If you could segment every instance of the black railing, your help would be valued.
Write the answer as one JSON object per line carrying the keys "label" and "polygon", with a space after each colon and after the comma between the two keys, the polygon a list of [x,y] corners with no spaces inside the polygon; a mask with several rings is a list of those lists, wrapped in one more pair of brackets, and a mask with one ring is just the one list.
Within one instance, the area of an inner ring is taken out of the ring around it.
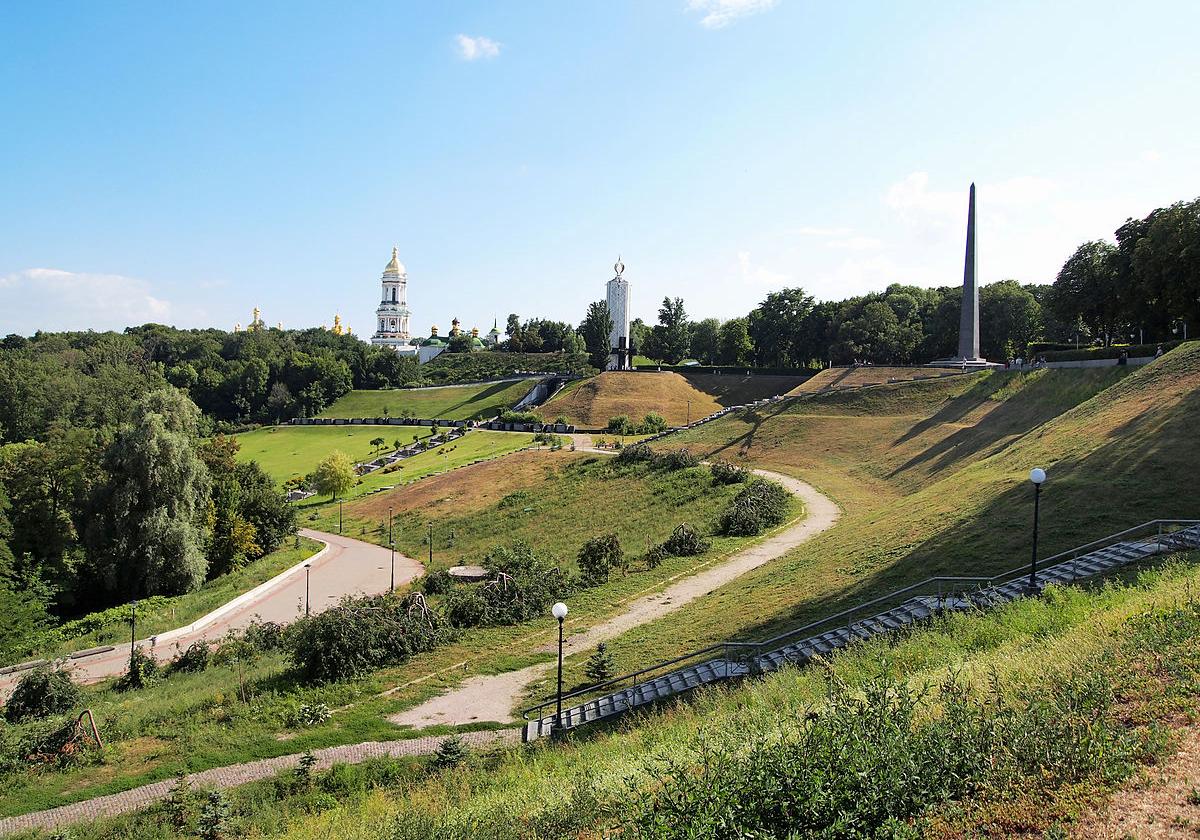
{"label": "black railing", "polygon": [[[753,674],[759,670],[759,660],[764,654],[781,649],[797,641],[846,626],[852,638],[856,622],[886,612],[879,607],[894,608],[917,597],[930,596],[933,600],[932,611],[938,611],[954,599],[965,599],[987,588],[1003,584],[1029,574],[1029,564],[1023,565],[991,576],[935,576],[860,603],[846,609],[761,641],[725,641],[592,685],[583,687],[562,695],[562,701],[588,700],[613,694],[621,688],[631,688],[677,670],[684,664],[723,660],[726,666],[738,666],[737,673]],[[1200,525],[1200,520],[1171,520],[1161,519],[1147,522],[1039,560],[1038,569],[1043,571],[1059,563],[1078,559],[1084,555],[1118,543],[1133,542],[1140,535],[1143,546],[1153,541],[1157,554],[1163,551],[1164,539],[1174,531]],[[544,710],[555,706],[558,698],[554,695],[520,712],[525,720],[545,720]],[[1075,578],[1088,577],[1075,572]]]}

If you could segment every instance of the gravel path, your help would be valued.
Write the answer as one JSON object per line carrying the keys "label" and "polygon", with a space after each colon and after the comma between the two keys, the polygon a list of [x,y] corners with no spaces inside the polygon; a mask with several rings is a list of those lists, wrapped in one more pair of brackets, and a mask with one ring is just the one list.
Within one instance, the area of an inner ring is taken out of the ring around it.
{"label": "gravel path", "polygon": [[[782,532],[738,552],[722,563],[679,581],[661,592],[644,596],[632,602],[624,613],[569,637],[564,644],[564,652],[568,654],[592,648],[600,642],[612,639],[632,628],[649,622],[677,610],[694,599],[708,594],[753,569],[781,556],[834,524],[841,512],[833,502],[806,483],[785,475],[756,469],[755,474],[778,482],[804,502],[807,514],[803,520]],[[438,724],[461,725],[481,721],[514,722],[514,708],[523,696],[528,685],[541,678],[554,667],[554,663],[543,663],[512,672],[469,678],[447,693],[389,717],[392,723],[420,728]]]}
{"label": "gravel path", "polygon": [[[34,813],[0,819],[0,835],[37,828],[49,830],[75,822],[119,815],[143,809],[167,797],[177,782],[171,779],[117,793]],[[319,769],[327,768],[334,763],[358,763],[372,758],[426,755],[433,753],[448,736],[431,736],[407,740],[386,742],[367,742],[312,751]],[[225,789],[273,776],[297,766],[304,754],[294,754],[197,772],[187,777],[194,787]],[[477,748],[497,744],[516,744],[520,742],[519,729],[463,733],[459,736],[466,746]]]}

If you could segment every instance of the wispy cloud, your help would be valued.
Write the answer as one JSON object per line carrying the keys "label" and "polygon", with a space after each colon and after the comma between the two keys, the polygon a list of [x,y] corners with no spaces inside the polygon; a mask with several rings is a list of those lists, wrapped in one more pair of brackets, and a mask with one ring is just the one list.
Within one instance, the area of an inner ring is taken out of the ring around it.
{"label": "wispy cloud", "polygon": [[457,34],[456,41],[460,57],[464,60],[469,61],[494,58],[500,54],[501,44],[493,39],[483,36],[470,36],[463,34]]}
{"label": "wispy cloud", "polygon": [[754,287],[782,287],[791,279],[789,275],[774,271],[762,265],[758,265],[752,262],[750,251],[739,251],[737,255],[740,275],[743,284]]}
{"label": "wispy cloud", "polygon": [[709,29],[717,29],[725,27],[739,18],[767,11],[775,7],[779,0],[689,0],[688,7],[690,11],[701,13],[700,25]]}
{"label": "wispy cloud", "polygon": [[119,275],[74,272],[45,268],[32,268],[0,276],[0,286],[5,302],[0,319],[0,332],[30,334],[38,330],[118,329],[148,322],[165,322],[171,317],[171,303],[153,295],[148,282]]}

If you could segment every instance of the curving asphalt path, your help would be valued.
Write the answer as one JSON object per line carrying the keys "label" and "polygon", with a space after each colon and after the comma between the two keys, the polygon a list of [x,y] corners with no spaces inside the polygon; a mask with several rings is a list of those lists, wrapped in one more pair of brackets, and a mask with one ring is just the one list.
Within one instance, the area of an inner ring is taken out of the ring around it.
{"label": "curving asphalt path", "polygon": [[[233,600],[189,625],[138,642],[138,646],[161,660],[169,660],[196,641],[217,641],[231,630],[243,629],[255,620],[288,623],[303,614],[305,605],[305,568],[300,563],[250,592]],[[300,535],[324,543],[325,547],[306,562],[311,563],[308,585],[311,611],[318,612],[335,604],[345,595],[378,594],[390,589],[390,549],[340,535],[302,529]],[[127,669],[130,649],[126,643],[111,651],[68,661],[65,667],[78,682],[90,683],[119,675]],[[424,568],[418,561],[396,553],[396,586],[407,584],[423,574]],[[0,677],[0,695],[6,696],[23,674],[19,672]]]}

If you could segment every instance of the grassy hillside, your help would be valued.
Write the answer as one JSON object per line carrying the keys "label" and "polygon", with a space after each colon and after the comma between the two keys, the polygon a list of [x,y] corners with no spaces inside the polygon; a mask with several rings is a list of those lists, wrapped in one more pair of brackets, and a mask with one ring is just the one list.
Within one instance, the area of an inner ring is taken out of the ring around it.
{"label": "grassy hillside", "polygon": [[325,418],[413,417],[426,419],[464,420],[494,417],[499,412],[514,406],[529,392],[534,380],[523,380],[470,385],[413,389],[357,390],[345,395],[318,416]]}
{"label": "grassy hillside", "polygon": [[650,412],[661,414],[670,425],[683,425],[688,419],[695,420],[715,412],[723,406],[745,404],[766,397],[787,392],[801,381],[801,377],[720,375],[665,372],[620,372],[612,371],[570,384],[538,411],[545,419],[553,419],[561,415],[582,428],[604,428],[611,417],[623,414],[638,420]]}
{"label": "grassy hillside", "polygon": [[[690,701],[561,743],[470,756],[457,767],[438,768],[429,760],[386,761],[316,773],[311,789],[280,778],[231,791],[229,831],[238,836],[359,840],[432,837],[499,840],[608,836],[611,828],[628,838],[879,836],[899,838],[1060,836],[1147,762],[1165,763],[1174,746],[1160,723],[1185,719],[1194,706],[1200,678],[1200,612],[1192,596],[1200,582],[1195,554],[1188,561],[1093,590],[1051,588],[1043,597],[988,613],[955,615],[898,639],[879,639],[832,656],[823,667],[785,671],[742,686],[701,691]],[[165,805],[147,812],[73,827],[71,836],[84,840],[118,836],[170,840],[194,836],[190,826],[172,828],[172,809]],[[891,833],[873,834],[891,816]]]}
{"label": "grassy hillside", "polygon": [[932,379],[959,374],[962,372],[951,369],[873,366],[851,368],[842,367],[825,369],[795,387],[790,393],[795,394],[813,393],[840,388],[848,388],[917,380]]}
{"label": "grassy hillside", "polygon": [[[1189,490],[1200,468],[1194,430],[1200,427],[1200,346],[1194,343],[1128,375],[1118,369],[993,372],[809,398],[715,423],[676,438],[708,454],[785,472],[809,481],[839,502],[846,514],[834,527],[777,562],[754,571],[712,595],[686,606],[672,628],[653,624],[639,631],[623,665],[672,655],[729,637],[763,637],[935,574],[990,574],[1027,563],[1032,512],[1031,466],[1043,466],[1050,474],[1042,496],[1042,556],[1050,554],[1153,518],[1200,518],[1200,504]],[[753,613],[735,606],[755,603]]]}
{"label": "grassy hillside", "polygon": [[[418,485],[375,495],[345,506],[344,512],[351,534],[379,540],[390,508],[395,516],[394,530],[398,551],[426,560],[428,523],[434,523],[435,568],[478,562],[499,541],[521,539],[557,558],[573,571],[575,554],[587,539],[602,533],[617,533],[627,553],[637,556],[666,538],[675,526],[686,520],[706,532],[713,530],[720,513],[742,486],[713,486],[706,470],[664,471],[638,467],[615,467],[610,458],[579,453],[534,450],[433,478]],[[735,539],[715,538],[717,552],[739,543]]]}

